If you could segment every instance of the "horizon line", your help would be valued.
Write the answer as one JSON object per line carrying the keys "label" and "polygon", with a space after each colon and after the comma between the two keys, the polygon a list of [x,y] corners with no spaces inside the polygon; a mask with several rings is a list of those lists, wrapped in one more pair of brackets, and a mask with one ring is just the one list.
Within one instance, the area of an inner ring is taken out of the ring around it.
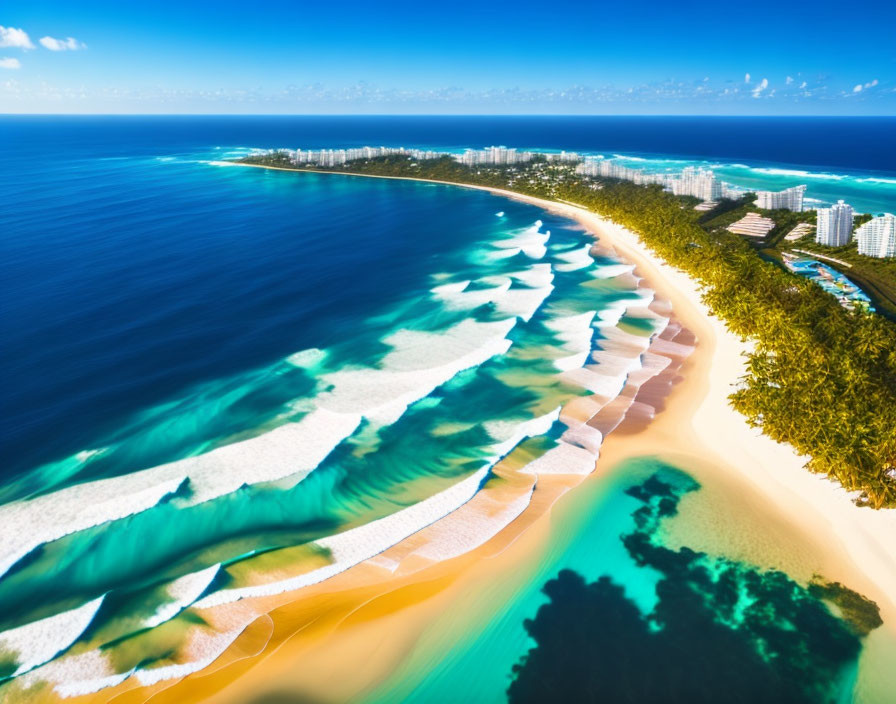
{"label": "horizon line", "polygon": [[501,117],[508,118],[519,117],[620,118],[686,118],[690,117],[719,118],[883,118],[896,119],[896,115],[886,114],[845,114],[841,113],[821,114],[746,114],[676,113],[428,113],[395,113],[391,112],[375,113],[355,113],[351,112],[339,113],[293,113],[207,112],[1,112],[0,117],[454,117]]}

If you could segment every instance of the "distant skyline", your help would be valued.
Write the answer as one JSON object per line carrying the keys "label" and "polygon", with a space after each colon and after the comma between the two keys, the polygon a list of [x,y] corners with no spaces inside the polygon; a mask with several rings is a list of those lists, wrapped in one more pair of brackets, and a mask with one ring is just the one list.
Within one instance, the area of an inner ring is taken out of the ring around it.
{"label": "distant skyline", "polygon": [[0,113],[571,114],[868,115],[896,115],[896,54],[891,35],[896,22],[896,3],[786,3],[763,1],[736,8],[708,2],[639,4],[555,2],[453,2],[442,7],[417,2],[257,3],[179,1],[138,4],[92,0],[75,2],[36,0],[0,8]]}

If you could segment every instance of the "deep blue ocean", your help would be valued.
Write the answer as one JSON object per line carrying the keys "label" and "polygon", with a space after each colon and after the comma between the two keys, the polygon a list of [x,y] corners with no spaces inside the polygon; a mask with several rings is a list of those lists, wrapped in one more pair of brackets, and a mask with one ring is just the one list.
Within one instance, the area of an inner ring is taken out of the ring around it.
{"label": "deep blue ocean", "polygon": [[[255,147],[326,147],[377,144],[459,149],[499,143],[522,148],[562,149],[631,156],[667,165],[684,159],[722,163],[748,184],[808,181],[811,187],[854,195],[877,210],[896,210],[896,149],[896,118],[480,117],[30,117],[0,116],[0,248],[3,288],[4,420],[0,438],[6,459],[0,476],[14,474],[73,449],[85,432],[114,426],[120,416],[170,395],[189,383],[248,368],[321,336],[332,337],[339,316],[388,300],[419,272],[399,265],[395,253],[413,251],[415,256],[435,256],[441,246],[432,238],[415,235],[437,212],[443,235],[461,246],[476,215],[450,206],[453,192],[408,200],[397,186],[320,180],[311,193],[297,184],[263,174],[226,171],[201,162]],[[464,194],[463,201],[478,204],[488,200]]]}
{"label": "deep blue ocean", "polygon": [[103,117],[7,116],[0,118],[4,146],[33,159],[45,154],[56,158],[81,154],[89,156],[140,156],[182,152],[222,145],[227,146],[330,148],[341,146],[385,145],[456,150],[500,144],[521,148],[631,154],[635,156],[694,160],[743,161],[752,166],[776,166],[871,175],[896,175],[896,117],[704,117],[458,116],[215,116]]}
{"label": "deep blue ocean", "polygon": [[[868,211],[896,210],[896,122],[891,118],[204,117],[5,117],[0,117],[0,320],[2,359],[0,457],[0,655],[0,695],[7,676],[26,678],[30,670],[63,687],[71,671],[52,668],[59,651],[122,648],[77,675],[90,684],[140,672],[145,683],[172,676],[169,667],[200,665],[182,645],[205,628],[209,652],[219,652],[237,636],[198,622],[191,611],[242,598],[256,588],[276,595],[310,576],[355,565],[486,490],[509,491],[490,472],[499,459],[516,451],[519,466],[559,449],[593,469],[593,455],[568,443],[558,409],[587,392],[614,399],[652,337],[671,329],[622,261],[591,251],[592,239],[575,224],[531,206],[480,192],[443,185],[249,169],[223,163],[254,148],[383,145],[457,150],[494,144],[617,155],[650,169],[708,163],[736,183],[774,188],[804,181],[819,202],[845,196]],[[531,494],[533,473],[510,480],[521,508]],[[516,640],[501,657],[513,662],[528,641],[515,620]],[[628,527],[637,502],[625,500],[612,525]],[[613,538],[619,571],[634,569]],[[601,350],[608,367],[583,368]],[[541,599],[538,584],[531,584],[526,609]]]}

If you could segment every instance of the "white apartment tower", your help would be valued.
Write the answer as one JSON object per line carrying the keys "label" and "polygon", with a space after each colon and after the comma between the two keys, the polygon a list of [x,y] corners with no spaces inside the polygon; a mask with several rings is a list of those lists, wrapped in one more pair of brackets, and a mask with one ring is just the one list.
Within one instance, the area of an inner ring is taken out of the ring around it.
{"label": "white apartment tower", "polygon": [[722,183],[717,179],[712,171],[691,167],[687,167],[682,170],[680,177],[671,181],[671,187],[674,195],[684,195],[697,197],[704,201],[718,201],[722,196]]}
{"label": "white apartment tower", "polygon": [[848,244],[851,238],[853,222],[853,208],[840,199],[838,203],[828,208],[818,208],[817,216],[816,242],[823,245],[835,247]]}
{"label": "white apartment tower", "polygon": [[760,191],[756,192],[757,198],[755,202],[757,207],[768,210],[785,209],[796,212],[802,211],[804,193],[806,189],[806,185],[799,185],[779,192],[767,191]]}
{"label": "white apartment tower", "polygon": [[869,221],[857,228],[855,235],[857,240],[859,253],[864,255],[881,258],[892,257],[896,256],[896,216],[888,213]]}

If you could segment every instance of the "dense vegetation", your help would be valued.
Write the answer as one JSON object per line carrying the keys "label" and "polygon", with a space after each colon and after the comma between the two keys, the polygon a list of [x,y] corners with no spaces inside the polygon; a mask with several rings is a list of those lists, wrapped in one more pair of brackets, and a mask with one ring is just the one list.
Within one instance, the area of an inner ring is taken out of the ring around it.
{"label": "dense vegetation", "polygon": [[[720,228],[723,213],[732,218],[743,204],[722,204],[720,213],[700,214],[657,186],[642,186],[610,179],[588,179],[577,176],[569,165],[541,161],[522,167],[464,167],[449,157],[416,163],[402,156],[354,162],[331,170],[369,174],[426,178],[506,188],[538,197],[571,201],[609,218],[637,233],[645,244],[668,263],[685,271],[704,287],[704,302],[738,335],[754,342],[747,361],[748,372],[731,398],[732,405],[756,427],[777,441],[789,443],[800,453],[809,457],[808,469],[835,477],[845,488],[862,492],[858,502],[876,507],[896,506],[896,324],[881,316],[860,311],[848,311],[816,285],[767,261],[751,243]],[[284,157],[277,154],[250,158],[255,163],[290,166]]]}

